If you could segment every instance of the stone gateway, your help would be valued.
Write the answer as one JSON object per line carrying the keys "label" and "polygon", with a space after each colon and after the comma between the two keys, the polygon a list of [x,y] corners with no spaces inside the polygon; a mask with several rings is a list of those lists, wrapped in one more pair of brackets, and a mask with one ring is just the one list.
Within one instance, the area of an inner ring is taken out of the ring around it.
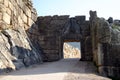
{"label": "stone gateway", "polygon": [[90,32],[90,26],[89,21],[87,21],[85,20],[85,16],[77,16],[73,18],[69,18],[69,16],[65,15],[67,16],[57,16],[57,15],[52,17],[50,16],[42,17],[38,17],[38,18],[35,24],[28,30],[28,34],[31,39],[32,42],[34,43],[38,43],[42,49],[45,57],[44,60],[51,61],[59,60],[63,58],[63,43],[66,42],[73,42],[78,41],[76,42],[81,42],[82,57],[81,60],[87,60],[91,61],[92,59],[92,47]]}
{"label": "stone gateway", "polygon": [[[97,15],[96,11],[90,11],[90,20],[85,20],[85,16],[78,16],[70,18],[67,15],[63,16],[56,16],[58,15],[52,16],[38,17],[37,20],[28,31],[28,35],[31,39],[32,43],[38,43],[39,47],[43,50],[43,54],[44,56],[43,60],[48,61],[54,61],[59,60],[63,58],[63,43],[66,42],[81,42],[81,60],[84,61],[93,61],[98,68],[99,73],[102,75],[113,77],[119,77],[120,75],[120,71],[119,73],[120,67],[119,69],[120,57],[120,52],[119,47],[120,39],[119,41],[120,35],[120,30],[118,29],[116,29],[120,27],[114,23],[110,23],[106,20],[103,18],[101,18],[97,17]],[[115,30],[115,26],[117,26],[117,27]]]}
{"label": "stone gateway", "polygon": [[120,20],[114,20],[111,16],[107,21],[103,18],[99,18],[96,11],[90,11],[90,16],[89,20],[86,20],[86,16],[76,16],[71,18],[67,15],[59,16],[58,15],[52,16],[37,17],[37,13],[35,9],[33,8],[31,0],[0,0],[0,73],[4,72],[8,72],[12,70],[16,70],[21,68],[23,67],[27,67],[34,64],[38,64],[43,62],[46,61],[55,61],[59,60],[63,58],[63,46],[64,42],[81,42],[81,61],[93,61],[95,64],[100,74],[105,76],[112,77],[120,78]]}

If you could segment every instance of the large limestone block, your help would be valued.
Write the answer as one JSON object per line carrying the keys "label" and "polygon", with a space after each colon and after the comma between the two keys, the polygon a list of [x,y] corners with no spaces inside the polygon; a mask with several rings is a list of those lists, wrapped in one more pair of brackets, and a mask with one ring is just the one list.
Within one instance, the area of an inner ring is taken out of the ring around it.
{"label": "large limestone block", "polygon": [[0,0],[0,3],[3,3],[3,0]]}
{"label": "large limestone block", "polygon": [[98,33],[97,38],[98,36],[98,41],[101,43],[110,43],[111,39],[111,30],[108,22],[106,21],[104,21],[106,20],[102,18],[100,19],[99,19],[97,31]]}
{"label": "large limestone block", "polygon": [[5,22],[1,21],[0,22],[0,30],[4,30],[10,28],[12,26],[7,25]]}
{"label": "large limestone block", "polygon": [[98,46],[97,59],[96,61],[98,62],[96,62],[97,66],[102,66],[103,64],[104,54],[102,48],[102,44],[99,43]]}
{"label": "large limestone block", "polygon": [[27,20],[28,22],[27,17],[25,14],[24,15],[23,13],[22,20],[25,21],[23,22],[27,24]]}
{"label": "large limestone block", "polygon": [[9,14],[8,16],[8,14],[4,12],[3,15],[3,20],[8,24],[10,24],[10,20],[11,18]]}
{"label": "large limestone block", "polygon": [[4,14],[2,13],[5,12],[6,12],[6,6],[5,8],[4,4],[0,4],[0,13]]}
{"label": "large limestone block", "polygon": [[29,26],[30,28],[32,26],[34,22],[33,21],[31,18],[28,18],[28,23],[27,23]]}
{"label": "large limestone block", "polygon": [[2,13],[0,13],[0,21],[2,18]]}
{"label": "large limestone block", "polygon": [[115,44],[118,45],[119,44],[120,46],[120,31],[116,29],[112,29],[111,32],[112,36],[111,37],[111,44]]}
{"label": "large limestone block", "polygon": [[4,4],[7,8],[8,6],[9,0],[4,0]]}
{"label": "large limestone block", "polygon": [[27,6],[26,9],[26,15],[31,18],[31,11]]}
{"label": "large limestone block", "polygon": [[22,16],[18,16],[18,22],[20,26],[21,26],[25,25],[23,23],[23,21],[21,17]]}
{"label": "large limestone block", "polygon": [[11,10],[13,10],[13,6],[12,2],[10,2],[9,1],[8,6]]}
{"label": "large limestone block", "polygon": [[31,13],[31,17],[33,21],[36,21],[37,19],[37,12],[35,8],[32,8]]}

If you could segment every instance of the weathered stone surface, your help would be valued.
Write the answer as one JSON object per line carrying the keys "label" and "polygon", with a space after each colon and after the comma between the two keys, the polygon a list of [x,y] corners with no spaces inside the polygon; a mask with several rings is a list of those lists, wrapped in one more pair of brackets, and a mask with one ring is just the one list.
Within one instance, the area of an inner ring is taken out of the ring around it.
{"label": "weathered stone surface", "polygon": [[[96,11],[90,11],[90,20],[88,21],[85,20],[85,16],[78,16],[71,18],[68,17],[70,16],[60,16],[56,15],[54,16],[38,17],[37,19],[37,14],[35,9],[32,6],[31,0],[0,0],[0,52],[0,72],[6,70],[11,70],[20,69],[20,68],[25,66],[29,66],[33,64],[42,62],[42,60],[51,61],[55,61],[60,59],[63,58],[63,43],[66,42],[73,42],[75,41],[80,42],[81,40],[81,60],[87,60],[91,61],[93,58],[93,60],[98,67],[100,73],[107,75],[107,76],[118,77],[120,76],[120,53],[120,22],[119,20],[115,21],[109,18],[108,23],[105,19],[99,18],[98,19],[97,15]],[[25,32],[25,30],[27,31],[29,38],[27,36]]]}
{"label": "weathered stone surface", "polygon": [[110,23],[113,23],[113,18],[111,17],[109,17],[107,21]]}
{"label": "weathered stone surface", "polygon": [[7,8],[8,6],[9,1],[8,0],[4,0],[4,4]]}
{"label": "weathered stone surface", "polygon": [[36,14],[37,16],[36,9],[32,8],[31,13],[31,18],[34,22],[35,20],[36,22],[37,18]]}
{"label": "weathered stone surface", "polygon": [[5,37],[6,36],[1,33],[0,34],[0,46],[1,44],[0,49],[0,56],[1,54],[0,59],[0,64],[1,62],[0,67],[0,69],[4,69],[8,68],[15,69],[15,67],[12,61],[13,60],[17,59],[11,55],[10,52],[10,44],[8,42],[7,38]]}
{"label": "weathered stone surface", "polygon": [[8,24],[10,24],[10,15],[6,14],[8,13],[3,13],[3,20]]}
{"label": "weathered stone surface", "polygon": [[[17,31],[15,31],[10,29],[8,30],[2,31],[1,35],[2,33],[1,39],[3,39],[3,41],[1,41],[1,45],[4,44],[8,44],[4,46],[2,46],[0,51],[2,55],[6,56],[7,59],[6,60],[10,61],[8,64],[4,65],[2,66],[6,66],[5,68],[9,67],[13,69],[14,66],[14,68],[18,69],[24,66],[24,65],[27,66],[37,63],[41,63],[42,62],[41,53],[36,50],[30,42],[28,37],[27,39],[27,36],[26,36],[24,31],[20,29]],[[7,65],[9,64],[12,64],[13,67],[9,66],[11,65]],[[2,49],[6,47],[7,47],[6,49]],[[5,52],[5,51],[7,51],[6,55]],[[4,38],[3,36],[4,34]],[[7,57],[8,55],[8,59]],[[3,59],[2,60],[3,62]]]}
{"label": "weathered stone surface", "polygon": [[18,22],[20,26],[23,26],[23,21],[19,15],[18,17]]}
{"label": "weathered stone surface", "polygon": [[8,25],[7,26],[5,22],[1,21],[0,22],[0,30],[4,30],[8,28],[10,27]]}
{"label": "weathered stone surface", "polygon": [[111,30],[111,44],[113,44],[120,45],[120,31],[116,29],[112,29],[114,30]]}
{"label": "weathered stone surface", "polygon": [[[76,41],[78,42],[83,41],[82,43],[84,43],[85,45],[84,47],[83,44],[81,44],[81,47],[86,50],[85,51],[84,53],[83,51],[82,58],[84,58],[84,60],[92,60],[92,53],[91,48],[92,50],[91,44],[90,31],[89,22],[87,21],[85,21],[85,16],[76,17],[70,18],[67,16],[62,16],[54,15],[56,16],[51,17],[53,16],[38,17],[36,23],[37,24],[35,24],[28,30],[28,34],[31,39],[31,41],[35,42],[39,44],[39,48],[40,46],[43,50],[44,55],[48,61],[58,60],[62,58],[63,58],[63,45],[64,41],[67,42],[71,42]],[[84,38],[84,40],[81,40],[81,38]],[[88,46],[89,45],[91,46]]]}
{"label": "weathered stone surface", "polygon": [[98,69],[101,75],[103,75],[116,78],[120,78],[119,75],[120,77],[120,67],[119,69],[120,65],[120,53],[119,55],[120,51],[120,35],[119,26],[117,25],[119,22],[116,24],[114,23],[112,19],[109,19],[108,22],[104,19],[97,18],[96,14],[93,14],[97,12],[91,12],[91,19],[90,17],[91,24],[90,22],[91,26],[90,25],[91,29],[92,37],[92,42],[93,46],[92,44],[93,51],[94,55],[93,53],[94,60],[96,64],[98,67]]}
{"label": "weathered stone surface", "polygon": [[16,70],[22,69],[20,68],[25,67],[25,63],[24,65],[22,58],[20,61],[20,59],[13,62],[14,66],[15,64]]}
{"label": "weathered stone surface", "polygon": [[[0,0],[0,72],[4,72],[19,69],[23,67],[29,66],[34,64],[41,63],[42,61],[42,55],[41,57],[42,52],[39,47],[38,49],[37,46],[38,48],[37,44],[33,44],[36,45],[35,48],[27,36],[25,29],[27,29],[34,23],[35,19],[32,20],[32,13],[33,9],[32,5],[30,1],[18,0]],[[38,16],[37,15],[35,9],[34,12],[34,17]],[[30,21],[31,20],[33,21]]]}
{"label": "weathered stone surface", "polygon": [[0,3],[3,3],[3,0],[0,0]]}
{"label": "weathered stone surface", "polygon": [[0,21],[2,18],[2,13],[0,13]]}
{"label": "weathered stone surface", "polygon": [[98,36],[97,34],[98,38],[98,41],[101,43],[110,43],[111,39],[111,30],[109,24],[106,20],[101,18],[99,21],[99,22],[98,26],[99,24],[98,28],[97,32],[98,30]]}
{"label": "weathered stone surface", "polygon": [[84,24],[86,20],[86,17],[84,16],[75,16],[75,18],[79,24]]}
{"label": "weathered stone surface", "polygon": [[6,7],[2,4],[0,2],[0,12],[2,13],[6,11]]}
{"label": "weathered stone surface", "polygon": [[22,20],[25,21],[23,22],[27,24],[27,16],[24,14],[23,13]]}
{"label": "weathered stone surface", "polygon": [[26,23],[30,26],[32,26],[33,23],[34,25],[34,21],[30,18],[28,18],[28,23]]}

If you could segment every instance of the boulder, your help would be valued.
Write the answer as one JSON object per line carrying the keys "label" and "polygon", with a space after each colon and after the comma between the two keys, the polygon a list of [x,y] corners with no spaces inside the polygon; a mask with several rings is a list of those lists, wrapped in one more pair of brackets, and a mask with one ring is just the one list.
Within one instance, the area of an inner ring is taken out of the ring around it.
{"label": "boulder", "polygon": [[1,69],[6,69],[10,68],[16,70],[14,69],[19,69],[25,66],[29,66],[37,63],[41,63],[42,61],[41,53],[43,52],[41,52],[36,50],[34,46],[33,48],[33,46],[26,34],[24,30],[21,28],[22,29],[14,30],[10,29],[4,30],[1,32],[0,33],[0,46],[1,44],[0,49],[0,69],[3,70]]}

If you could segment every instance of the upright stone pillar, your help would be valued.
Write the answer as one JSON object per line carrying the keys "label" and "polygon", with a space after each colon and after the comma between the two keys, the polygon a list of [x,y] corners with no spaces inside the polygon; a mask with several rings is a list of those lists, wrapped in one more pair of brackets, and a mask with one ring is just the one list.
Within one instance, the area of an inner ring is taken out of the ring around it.
{"label": "upright stone pillar", "polygon": [[98,22],[97,15],[96,11],[90,11],[90,28],[92,41],[92,46],[93,60],[96,64],[97,62],[97,44],[98,46],[97,41],[97,31],[98,23],[97,25]]}

